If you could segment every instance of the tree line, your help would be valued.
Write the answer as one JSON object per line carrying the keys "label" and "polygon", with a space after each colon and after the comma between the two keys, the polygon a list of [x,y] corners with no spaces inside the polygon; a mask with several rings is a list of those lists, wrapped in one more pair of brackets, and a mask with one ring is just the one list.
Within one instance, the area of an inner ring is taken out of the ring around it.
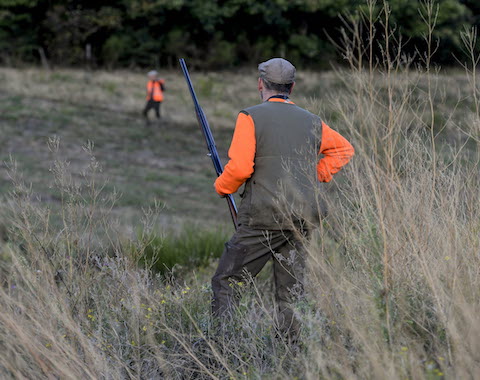
{"label": "tree line", "polygon": [[[334,47],[342,38],[341,28],[343,23],[360,18],[366,7],[366,0],[102,0],[0,0],[0,62],[7,65],[39,63],[67,66],[90,65],[94,67],[130,67],[173,66],[179,57],[188,57],[191,64],[204,69],[221,69],[256,63],[263,59],[274,56],[285,56],[297,64],[314,68],[327,67],[331,61],[343,60]],[[436,62],[444,65],[455,64],[455,57],[462,57],[461,30],[480,25],[480,0],[437,0],[438,14],[434,37],[440,42],[435,57]],[[426,26],[421,16],[422,0],[386,0],[390,14],[390,21],[404,38],[405,50],[413,54],[421,49]],[[376,12],[381,12],[383,1],[377,0]]]}

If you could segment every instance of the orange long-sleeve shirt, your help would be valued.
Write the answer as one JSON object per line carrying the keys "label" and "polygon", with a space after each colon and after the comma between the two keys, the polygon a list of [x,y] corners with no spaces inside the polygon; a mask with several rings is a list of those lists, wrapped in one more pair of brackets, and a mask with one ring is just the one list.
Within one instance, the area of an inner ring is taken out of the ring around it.
{"label": "orange long-sleeve shirt", "polygon": [[[229,162],[225,165],[223,174],[216,179],[215,184],[215,188],[218,194],[222,195],[231,194],[237,191],[240,186],[253,174],[256,149],[255,126],[252,117],[241,112],[238,116],[232,141],[229,151]],[[333,176],[345,166],[354,154],[354,148],[346,139],[322,121],[322,132],[320,152],[323,156],[319,161],[317,165],[317,170],[318,180],[322,182],[330,182]],[[284,100],[272,98],[268,101],[284,101]]]}

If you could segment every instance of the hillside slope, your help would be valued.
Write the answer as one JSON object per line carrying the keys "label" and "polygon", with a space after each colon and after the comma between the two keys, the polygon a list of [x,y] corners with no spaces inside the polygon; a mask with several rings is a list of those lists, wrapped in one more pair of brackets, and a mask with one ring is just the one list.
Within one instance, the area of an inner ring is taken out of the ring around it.
{"label": "hillside slope", "polygon": [[[10,156],[17,161],[19,170],[43,200],[54,204],[59,201],[57,193],[51,187],[53,179],[49,171],[55,158],[69,161],[71,173],[81,182],[81,173],[89,163],[90,158],[83,148],[88,141],[94,142],[94,153],[102,168],[97,180],[107,182],[105,191],[110,192],[115,188],[120,194],[116,209],[126,223],[132,222],[142,208],[150,206],[157,200],[166,206],[162,214],[193,220],[203,220],[213,224],[228,216],[227,208],[212,190],[214,172],[206,151],[204,139],[197,124],[192,104],[183,79],[178,73],[166,73],[167,91],[163,111],[163,124],[146,127],[140,113],[144,104],[144,75],[124,72],[111,73],[101,72],[95,73],[65,70],[50,72],[32,69],[26,70],[0,69],[1,88],[0,93],[0,158],[2,162],[9,161]],[[223,99],[224,94],[214,77],[196,74],[194,78],[200,97],[211,122],[220,152],[225,160],[236,114],[229,99]],[[0,191],[3,195],[11,189],[6,166],[2,165],[0,172]],[[48,140],[54,137],[61,139],[57,157],[48,148]]]}

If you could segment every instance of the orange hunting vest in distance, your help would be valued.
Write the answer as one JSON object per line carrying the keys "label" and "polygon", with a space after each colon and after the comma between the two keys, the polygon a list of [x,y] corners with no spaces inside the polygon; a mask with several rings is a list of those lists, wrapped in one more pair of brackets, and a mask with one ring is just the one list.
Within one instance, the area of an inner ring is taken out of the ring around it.
{"label": "orange hunting vest in distance", "polygon": [[162,79],[155,81],[149,81],[147,84],[147,100],[152,100],[158,102],[162,102],[164,98],[162,89],[163,85],[166,82]]}

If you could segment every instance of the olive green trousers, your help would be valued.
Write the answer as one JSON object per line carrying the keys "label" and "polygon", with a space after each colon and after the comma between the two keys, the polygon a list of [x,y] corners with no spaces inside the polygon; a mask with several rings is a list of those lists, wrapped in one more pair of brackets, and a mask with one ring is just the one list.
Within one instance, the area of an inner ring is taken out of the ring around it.
{"label": "olive green trousers", "polygon": [[220,259],[217,271],[212,279],[212,288],[213,292],[212,309],[213,315],[220,318],[234,305],[237,300],[234,282],[244,281],[246,277],[255,277],[271,258],[273,262],[273,270],[275,286],[275,297],[278,309],[278,327],[281,333],[292,341],[298,341],[299,325],[292,309],[292,304],[303,292],[303,282],[305,262],[304,242],[308,234],[305,232],[272,230],[268,231],[250,228],[245,226],[241,226],[225,245],[225,249]]}

